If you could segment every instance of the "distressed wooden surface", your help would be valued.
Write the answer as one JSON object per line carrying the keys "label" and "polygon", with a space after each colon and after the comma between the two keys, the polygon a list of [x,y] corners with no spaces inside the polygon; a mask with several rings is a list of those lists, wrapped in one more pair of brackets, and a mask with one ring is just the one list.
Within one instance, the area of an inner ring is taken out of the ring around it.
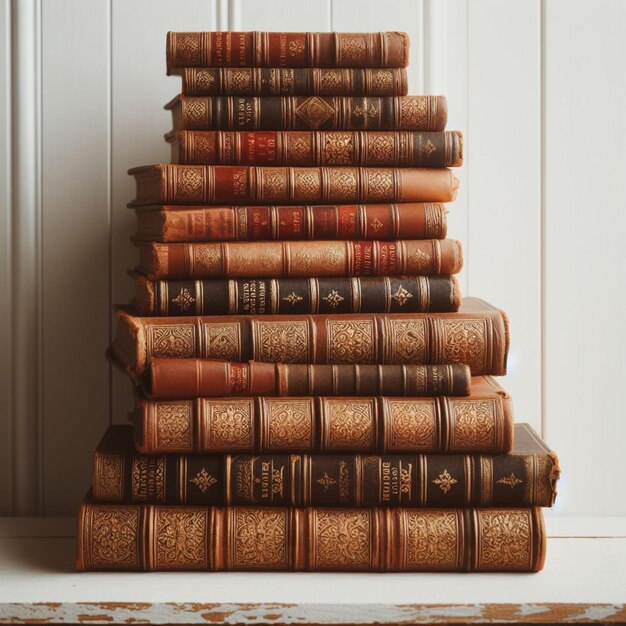
{"label": "distressed wooden surface", "polygon": [[236,573],[78,573],[73,570],[75,519],[16,519],[0,520],[0,623],[191,624],[419,624],[524,623],[626,623],[626,519],[577,518],[548,520],[548,550],[545,570],[537,574],[438,574]]}

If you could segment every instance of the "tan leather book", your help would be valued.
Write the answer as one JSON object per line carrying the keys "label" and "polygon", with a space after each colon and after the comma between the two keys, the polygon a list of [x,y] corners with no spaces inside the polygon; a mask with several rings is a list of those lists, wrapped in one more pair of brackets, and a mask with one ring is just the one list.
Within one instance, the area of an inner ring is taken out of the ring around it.
{"label": "tan leather book", "polygon": [[457,167],[463,164],[463,137],[461,131],[427,132],[325,131],[217,131],[183,130],[177,133],[168,133],[165,138],[172,146],[172,163],[205,165],[326,166],[339,166],[350,165],[376,167]]}
{"label": "tan leather book", "polygon": [[465,365],[364,365],[352,364],[324,365],[269,363],[254,361],[242,363],[209,359],[192,359],[154,358],[150,363],[148,373],[142,382],[144,395],[150,399],[192,399],[198,397],[255,396],[358,396],[371,394],[393,396],[469,396],[471,379],[469,367]]}
{"label": "tan leather book", "polygon": [[137,190],[136,199],[127,206],[163,204],[327,204],[421,202],[448,202],[455,199],[459,182],[448,168],[371,168],[349,167],[264,167],[155,164],[131,169],[128,173],[135,177]]}
{"label": "tan leather book", "polygon": [[408,83],[406,68],[291,68],[285,67],[263,68],[242,68],[184,67],[182,71],[182,94],[189,96],[289,96],[298,95],[339,96],[399,96],[408,94]]}
{"label": "tan leather book", "polygon": [[186,67],[319,67],[372,68],[387,67],[407,67],[409,58],[409,36],[402,32],[365,32],[361,33],[333,32],[168,32],[166,42],[167,74],[176,73]]}
{"label": "tan leather book", "polygon": [[237,131],[270,130],[341,130],[444,131],[447,123],[447,101],[445,96],[421,96],[413,95],[388,97],[368,96],[287,96],[283,97],[265,96],[228,96],[196,97],[179,95],[165,105],[165,109],[172,111],[172,131],[191,130],[233,130]]}
{"label": "tan leather book", "polygon": [[366,364],[468,364],[474,375],[502,375],[506,373],[506,361],[509,344],[508,320],[504,312],[479,299],[465,298],[458,312],[444,313],[260,316],[138,317],[121,307],[117,311],[117,330],[111,352],[133,378],[142,377],[150,360],[156,357],[187,358],[212,358],[242,362],[252,359],[265,362],[327,364],[351,363]]}
{"label": "tan leather book", "polygon": [[143,455],[135,450],[132,426],[111,426],[102,439],[93,457],[93,495],[95,500],[110,502],[148,502],[154,504],[174,504],[240,506],[441,507],[486,506],[553,506],[559,469],[557,457],[528,424],[516,424],[513,447],[510,453],[496,455],[466,454],[376,455],[346,454],[305,454],[233,455],[181,454]]}
{"label": "tan leather book", "polygon": [[136,208],[137,228],[136,241],[182,242],[257,240],[284,240],[341,239],[345,240],[444,239],[447,233],[447,210],[442,203],[403,203],[399,204],[383,204],[292,206],[192,206],[170,205],[143,206]]}
{"label": "tan leather book", "polygon": [[452,275],[459,272],[463,264],[462,246],[459,240],[446,239],[441,240],[361,241],[308,241],[153,243],[139,245],[139,271],[153,279],[178,279],[311,277],[406,276]]}
{"label": "tan leather book", "polygon": [[541,508],[454,508],[450,509],[370,508],[207,507],[136,504],[99,504],[86,501],[80,508],[76,565],[78,570],[198,570],[393,571],[539,571],[544,565],[546,538]]}
{"label": "tan leather book", "polygon": [[482,453],[493,454],[511,451],[513,434],[513,413],[511,399],[492,377],[478,377],[473,380],[469,397],[395,397],[377,396],[341,397],[337,396],[196,398],[189,400],[148,400],[138,395],[133,421],[136,448],[139,452],[149,454],[174,453],[365,453],[395,454],[406,453]]}

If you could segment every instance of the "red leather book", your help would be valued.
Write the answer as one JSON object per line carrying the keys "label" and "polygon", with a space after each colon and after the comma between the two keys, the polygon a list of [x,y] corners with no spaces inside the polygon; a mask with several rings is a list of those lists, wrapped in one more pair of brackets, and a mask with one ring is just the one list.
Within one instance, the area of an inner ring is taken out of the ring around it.
{"label": "red leather book", "polygon": [[129,206],[164,204],[303,204],[331,204],[413,202],[446,202],[454,200],[459,182],[448,168],[427,168],[289,167],[204,166],[194,165],[156,164],[131,169],[128,173],[135,177],[137,188],[136,198]]}
{"label": "red leather book", "polygon": [[184,130],[166,135],[172,147],[172,163],[206,165],[327,166],[357,165],[375,167],[456,167],[463,164],[463,138],[460,131],[429,132],[367,131],[219,131]]}
{"label": "red leather book", "polygon": [[466,397],[440,397],[332,396],[274,397],[266,396],[244,397],[200,398],[188,400],[149,400],[138,395],[134,418],[136,447],[139,452],[149,454],[174,453],[366,453],[394,454],[413,453],[483,453],[492,454],[510,451],[512,447],[513,419],[511,400],[504,390],[491,377],[477,377],[472,381],[471,394]]}
{"label": "red leather book", "polygon": [[219,207],[167,205],[138,207],[136,211],[137,219],[137,241],[186,242],[253,240],[288,240],[335,239],[354,240],[419,239],[444,239],[447,233],[447,211],[444,205],[436,203],[404,203],[400,204],[379,204],[308,206],[229,206]]}
{"label": "red leather book", "polygon": [[364,96],[286,96],[282,97],[266,96],[225,96],[197,97],[178,95],[164,106],[172,112],[173,131],[188,130],[348,130],[444,131],[447,121],[447,102],[445,96],[396,96],[392,97]]}
{"label": "red leather book", "polygon": [[444,313],[382,314],[263,316],[231,315],[227,316],[138,317],[123,308],[117,309],[117,330],[111,353],[134,378],[141,378],[152,358],[212,358],[243,362],[251,359],[275,363],[330,364],[350,363],[367,364],[467,364],[474,375],[502,375],[506,373],[506,361],[509,343],[508,321],[504,312],[478,299],[465,298],[458,312]]}
{"label": "red leather book", "polygon": [[167,73],[177,73],[185,67],[330,67],[404,67],[408,66],[409,36],[403,32],[353,33],[323,32],[168,32],[166,41]]}
{"label": "red leather book", "polygon": [[182,94],[190,96],[278,96],[301,95],[338,96],[394,96],[407,95],[408,91],[407,71],[403,68],[288,68],[284,67],[266,68],[231,68],[187,67],[182,69]]}
{"label": "red leather book", "polygon": [[183,570],[410,571],[539,571],[544,565],[546,540],[541,508],[455,508],[451,509],[369,508],[202,507],[138,504],[98,504],[87,501],[80,506],[76,565],[78,570]]}
{"label": "red leather book", "polygon": [[111,426],[99,444],[93,459],[93,495],[95,500],[110,502],[147,502],[155,504],[290,506],[392,507],[535,506],[553,506],[559,470],[557,458],[528,424],[516,424],[514,437],[515,445],[510,453],[493,456],[477,454],[368,455],[350,454],[319,455],[295,454],[247,455],[217,455],[195,454],[142,455],[134,449],[132,426]]}

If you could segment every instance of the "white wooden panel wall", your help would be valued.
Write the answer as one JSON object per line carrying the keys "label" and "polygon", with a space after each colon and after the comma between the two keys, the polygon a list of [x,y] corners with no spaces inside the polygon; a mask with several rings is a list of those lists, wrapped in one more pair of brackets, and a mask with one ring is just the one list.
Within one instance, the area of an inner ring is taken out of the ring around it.
{"label": "white wooden panel wall", "polygon": [[446,93],[449,99],[449,127],[465,131],[467,164],[456,172],[462,185],[457,201],[450,205],[450,236],[464,240],[467,261],[460,281],[465,293],[489,299],[510,314],[512,344],[509,373],[504,383],[515,399],[516,417],[541,429],[562,458],[561,494],[555,515],[626,515],[626,499],[619,478],[626,431],[624,410],[619,403],[626,330],[598,320],[605,308],[617,319],[625,303],[622,243],[625,223],[618,166],[625,166],[623,114],[626,6],[609,0],[573,3],[562,0],[387,0],[183,0],[0,0],[0,172],[0,293],[11,295],[0,300],[0,512],[6,514],[72,514],[89,483],[91,453],[108,422],[123,422],[132,405],[129,382],[103,360],[111,332],[111,305],[129,300],[133,286],[125,273],[137,256],[129,241],[135,218],[125,205],[134,192],[127,168],[169,158],[162,136],[171,123],[162,105],[179,91],[179,78],[165,76],[164,38],[167,30],[407,30],[412,37],[410,81],[411,93]]}

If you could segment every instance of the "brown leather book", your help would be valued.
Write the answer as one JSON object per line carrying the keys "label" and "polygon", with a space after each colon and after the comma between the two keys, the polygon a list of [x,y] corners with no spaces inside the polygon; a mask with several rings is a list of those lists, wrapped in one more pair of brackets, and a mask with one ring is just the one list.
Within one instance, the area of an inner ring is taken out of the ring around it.
{"label": "brown leather book", "polygon": [[449,312],[458,310],[461,298],[458,281],[453,276],[405,276],[396,278],[387,276],[308,278],[193,280],[152,280],[134,272],[136,295],[131,304],[142,316],[159,316],[251,314],[260,315],[276,314],[283,315],[318,313]]}
{"label": "brown leather book", "polygon": [[470,371],[467,365],[361,365],[355,364],[323,365],[268,363],[253,361],[242,363],[209,359],[186,359],[156,358],[151,361],[146,377],[142,382],[144,394],[151,399],[192,399],[198,397],[255,396],[358,396],[371,394],[393,396],[465,396],[470,394]]}
{"label": "brown leather book", "polygon": [[506,373],[506,361],[509,343],[508,319],[502,311],[479,299],[465,298],[458,312],[440,313],[265,316],[233,316],[143,317],[133,315],[125,308],[117,309],[117,331],[112,347],[112,354],[134,378],[141,378],[150,360],[155,357],[190,358],[212,358],[243,362],[252,359],[265,362],[327,364],[351,363],[368,364],[468,364],[474,375],[502,375]]}
{"label": "brown leather book", "polygon": [[537,571],[543,568],[546,538],[541,508],[456,508],[450,509],[362,508],[209,507],[138,504],[98,504],[87,501],[82,504],[79,514],[76,566],[78,570],[181,570],[412,571]]}
{"label": "brown leather book", "polygon": [[458,273],[464,264],[460,240],[360,241],[309,241],[154,243],[140,245],[139,270],[152,279],[175,279],[312,277],[373,276],[412,276],[448,275]]}
{"label": "brown leather book", "polygon": [[138,451],[145,454],[180,453],[367,453],[393,454],[410,453],[480,453],[495,454],[512,450],[513,418],[511,399],[491,377],[478,377],[472,381],[471,395],[464,397],[428,397],[416,398],[377,396],[341,397],[336,396],[276,397],[262,396],[248,397],[198,398],[190,400],[148,400],[138,394],[134,413],[135,443]]}
{"label": "brown leather book", "polygon": [[448,168],[425,168],[293,167],[204,166],[192,165],[157,164],[130,169],[128,173],[135,177],[137,189],[136,198],[129,206],[164,204],[303,204],[422,202],[446,202],[454,200],[459,182]]}
{"label": "brown leather book", "polygon": [[457,167],[463,164],[463,139],[461,131],[424,132],[362,131],[200,131],[183,130],[165,135],[172,148],[172,163],[205,165],[328,166],[355,165],[377,167]]}
{"label": "brown leather book", "polygon": [[335,96],[399,96],[408,94],[407,70],[403,68],[289,68],[285,67],[265,68],[231,68],[187,67],[182,69],[182,94],[189,96],[277,96],[304,95]]}
{"label": "brown leather book", "polygon": [[388,67],[407,67],[409,58],[409,36],[402,32],[376,32],[355,33],[323,32],[168,32],[166,44],[167,74],[176,73],[187,67],[321,67],[369,68]]}
{"label": "brown leather book", "polygon": [[447,232],[447,210],[444,205],[436,203],[406,203],[402,204],[379,204],[308,206],[234,206],[216,207],[168,205],[136,208],[137,224],[136,241],[186,242],[250,240],[309,240],[314,239],[375,240],[398,239],[445,239]]}
{"label": "brown leather book", "polygon": [[134,449],[132,426],[111,426],[102,439],[93,457],[93,496],[95,500],[111,502],[146,502],[155,504],[290,506],[388,507],[553,506],[559,472],[557,457],[528,424],[516,424],[513,449],[510,453],[493,456],[476,454],[376,455],[308,455],[304,454],[244,455],[141,455]]}
{"label": "brown leather book", "polygon": [[179,95],[165,105],[165,109],[172,111],[173,131],[188,130],[387,130],[406,131],[444,131],[447,121],[447,104],[445,96],[400,96],[388,97],[366,96],[287,96],[283,97],[267,96],[228,96],[196,97]]}

